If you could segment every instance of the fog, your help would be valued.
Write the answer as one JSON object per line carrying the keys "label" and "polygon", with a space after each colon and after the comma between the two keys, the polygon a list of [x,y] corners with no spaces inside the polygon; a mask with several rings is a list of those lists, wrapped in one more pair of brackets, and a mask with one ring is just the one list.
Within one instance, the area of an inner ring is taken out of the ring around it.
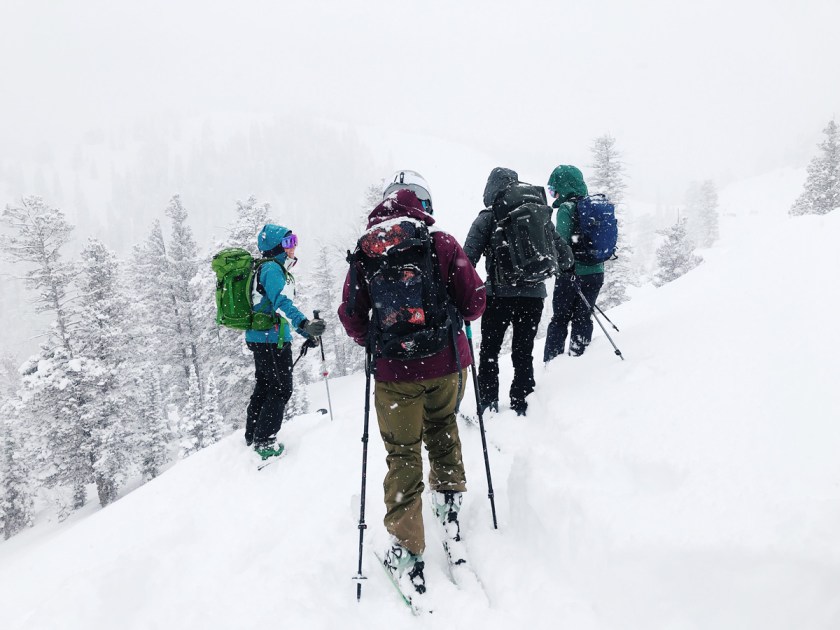
{"label": "fog", "polygon": [[[557,163],[589,164],[591,140],[607,132],[614,136],[627,166],[629,199],[650,205],[680,205],[690,180],[713,179],[720,186],[781,167],[807,165],[827,121],[840,110],[840,4],[835,0],[702,2],[594,0],[586,3],[473,1],[218,1],[0,0],[0,205],[36,193],[63,209],[77,226],[77,243],[94,234],[123,254],[147,234],[153,217],[161,217],[170,194],[181,193],[203,246],[228,221],[235,200],[254,194],[294,220],[296,226],[328,234],[356,214],[365,188],[397,167],[423,171],[444,207],[478,207],[486,173],[496,164],[516,168],[524,178],[542,184]],[[21,321],[14,309],[7,309],[2,324]]]}
{"label": "fog", "polygon": [[406,129],[468,144],[502,161],[532,163],[547,172],[555,162],[587,162],[590,139],[607,131],[617,138],[627,160],[637,196],[676,195],[691,178],[735,179],[806,158],[826,121],[840,108],[840,5],[835,1],[709,1],[702,3],[604,0],[584,3],[467,1],[383,2],[145,1],[141,3],[82,0],[73,2],[3,0],[0,26],[2,158],[9,160],[59,142],[75,143],[89,128],[121,124],[152,113],[193,117],[215,112],[272,113]]}

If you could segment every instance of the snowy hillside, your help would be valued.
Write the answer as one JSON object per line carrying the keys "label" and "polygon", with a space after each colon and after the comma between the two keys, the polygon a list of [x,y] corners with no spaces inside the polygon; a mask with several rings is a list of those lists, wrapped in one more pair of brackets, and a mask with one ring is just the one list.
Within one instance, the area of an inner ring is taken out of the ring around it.
{"label": "snowy hillside", "polygon": [[[705,264],[662,289],[647,288],[608,315],[622,330],[612,335],[628,360],[620,362],[599,330],[583,358],[560,357],[546,369],[540,365],[527,419],[506,410],[486,421],[500,529],[492,529],[478,430],[461,427],[470,489],[461,515],[470,553],[487,593],[460,592],[448,581],[430,510],[425,515],[429,536],[426,578],[436,613],[412,620],[369,552],[384,545],[382,490],[384,451],[371,418],[365,575],[361,605],[354,601],[364,379],[354,375],[331,383],[335,420],[314,413],[291,420],[280,433],[290,452],[284,459],[258,473],[255,458],[237,434],[193,456],[111,506],[45,535],[30,530],[0,546],[0,617],[3,629],[197,628],[358,628],[388,630],[415,622],[418,627],[618,629],[835,629],[840,627],[840,396],[840,330],[829,317],[840,309],[836,273],[840,266],[840,214],[787,219],[782,200],[721,194],[724,213],[719,247],[704,251]],[[323,382],[310,390],[314,407],[326,405]],[[509,360],[502,361],[502,387],[510,380]]]}

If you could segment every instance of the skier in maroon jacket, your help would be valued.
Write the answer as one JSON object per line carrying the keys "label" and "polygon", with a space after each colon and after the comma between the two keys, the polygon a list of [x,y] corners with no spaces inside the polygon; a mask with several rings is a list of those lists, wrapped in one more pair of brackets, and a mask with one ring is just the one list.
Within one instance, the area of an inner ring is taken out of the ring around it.
{"label": "skier in maroon jacket", "polygon": [[[451,563],[460,564],[466,561],[459,528],[458,515],[466,485],[456,414],[466,382],[466,369],[471,363],[470,348],[460,320],[472,321],[480,317],[486,307],[484,285],[456,238],[436,228],[428,185],[423,178],[413,171],[399,171],[385,188],[383,201],[370,213],[367,234],[374,234],[384,243],[383,231],[398,226],[419,226],[419,234],[429,231],[439,272],[435,281],[444,285],[449,307],[456,311],[453,333],[445,347],[428,357],[400,359],[375,356],[375,404],[380,432],[386,448],[388,469],[384,483],[386,511],[384,523],[393,540],[384,557],[384,564],[397,581],[413,592],[421,594],[425,591],[422,556],[425,546],[421,496],[424,489],[420,443],[426,443],[430,463],[429,482],[431,486],[434,510],[444,529],[444,544]],[[342,302],[338,315],[349,336],[361,345],[367,345],[372,326],[370,285],[363,265],[356,261],[345,281]],[[351,278],[355,278],[355,287],[351,287]],[[415,311],[406,305],[402,310]],[[380,313],[373,321],[383,319]]]}

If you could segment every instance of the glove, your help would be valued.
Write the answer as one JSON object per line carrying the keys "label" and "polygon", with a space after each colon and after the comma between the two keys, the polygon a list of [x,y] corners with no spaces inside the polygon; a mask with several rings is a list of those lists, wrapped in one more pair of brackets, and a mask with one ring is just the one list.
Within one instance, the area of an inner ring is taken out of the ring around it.
{"label": "glove", "polygon": [[314,348],[318,347],[319,343],[319,338],[314,337],[310,337],[303,342],[303,347],[307,349]]}
{"label": "glove", "polygon": [[325,320],[318,320],[311,321],[305,320],[301,323],[300,328],[301,330],[311,337],[320,337],[324,333],[326,326]]}

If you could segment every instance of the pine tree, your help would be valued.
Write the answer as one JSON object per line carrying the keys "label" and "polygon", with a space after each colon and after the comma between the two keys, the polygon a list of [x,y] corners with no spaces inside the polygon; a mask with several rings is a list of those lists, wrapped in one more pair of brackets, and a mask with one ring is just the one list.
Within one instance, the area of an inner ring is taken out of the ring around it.
{"label": "pine tree", "polygon": [[346,343],[347,335],[341,333],[336,313],[340,302],[340,289],[337,283],[344,279],[338,280],[334,272],[336,263],[332,256],[329,248],[321,243],[318,253],[317,263],[311,271],[312,286],[316,288],[314,293],[311,297],[311,302],[315,305],[324,313],[323,317],[330,320],[322,338],[326,355],[334,367],[332,371],[335,376],[343,376],[352,372],[353,366],[349,364],[348,347]]}
{"label": "pine tree", "polygon": [[223,417],[219,410],[219,391],[216,385],[214,374],[210,372],[207,379],[207,392],[201,418],[204,430],[204,434],[203,447],[216,443],[224,437],[226,431]]}
{"label": "pine tree", "polygon": [[200,397],[197,377],[191,372],[190,376],[186,402],[180,410],[181,457],[185,458],[203,448],[206,444],[206,429],[204,425],[203,409]]}
{"label": "pine tree", "polygon": [[823,131],[826,137],[819,145],[821,153],[813,158],[807,169],[807,176],[804,190],[789,211],[791,215],[816,214],[826,214],[840,207],[840,138],[838,134],[838,126],[832,119]]}
{"label": "pine tree", "polygon": [[692,182],[686,195],[686,214],[688,221],[689,235],[698,247],[706,248],[711,246],[719,237],[718,195],[714,181],[706,180],[701,183]]}
{"label": "pine tree", "polygon": [[132,259],[131,277],[135,303],[136,320],[143,323],[138,332],[142,340],[135,347],[139,359],[147,365],[154,365],[158,369],[166,402],[180,401],[188,388],[188,376],[183,367],[186,351],[180,329],[180,319],[178,303],[174,292],[173,275],[161,226],[156,220],[145,242],[135,247]]}
{"label": "pine tree", "polygon": [[619,153],[615,147],[616,140],[609,133],[595,139],[592,146],[593,163],[589,165],[593,172],[588,187],[591,193],[601,193],[614,203],[618,229],[618,240],[614,258],[605,262],[604,271],[604,284],[599,295],[599,306],[605,310],[621,304],[629,299],[626,293],[627,287],[636,283],[632,262],[634,250],[628,239],[626,232],[625,210],[623,202],[624,191],[628,187],[625,181],[624,164]]}
{"label": "pine tree", "polygon": [[99,241],[91,239],[81,254],[81,273],[77,277],[80,325],[74,336],[78,355],[85,358],[86,369],[79,374],[79,385],[84,402],[82,417],[86,441],[90,453],[92,474],[97,487],[100,503],[103,507],[117,498],[117,491],[126,478],[131,450],[128,429],[129,410],[133,408],[128,402],[126,391],[130,379],[128,355],[125,350],[134,344],[126,344],[127,337],[125,316],[129,311],[127,299],[123,293],[116,256]]}
{"label": "pine tree", "polygon": [[33,524],[33,497],[34,493],[32,477],[27,455],[27,449],[21,434],[20,418],[16,408],[21,404],[8,401],[0,410],[0,484],[0,528],[3,532],[4,539],[8,539],[23,529]]}
{"label": "pine tree", "polygon": [[28,262],[34,266],[25,275],[26,287],[38,293],[34,301],[36,312],[53,312],[56,318],[54,331],[55,343],[62,345],[71,357],[73,352],[70,337],[74,324],[69,311],[69,303],[72,297],[69,293],[73,271],[72,266],[62,262],[60,250],[69,240],[73,228],[60,210],[47,206],[39,196],[23,197],[20,206],[7,205],[2,214],[2,224],[13,230],[14,236],[0,236],[0,246],[6,259],[12,262]]}
{"label": "pine tree", "polygon": [[236,200],[236,218],[228,234],[224,244],[225,247],[237,247],[245,249],[257,256],[257,235],[264,225],[275,222],[270,218],[270,203],[258,203],[256,197],[252,195],[244,202]]}
{"label": "pine tree", "polygon": [[654,279],[655,286],[661,286],[678,278],[697,266],[702,262],[702,258],[694,254],[694,243],[688,238],[686,227],[687,219],[683,217],[678,219],[671,228],[658,232],[667,238],[657,250],[658,269]]}
{"label": "pine tree", "polygon": [[37,419],[39,428],[44,437],[44,445],[40,452],[49,471],[45,479],[46,486],[68,488],[71,494],[66,505],[62,505],[61,519],[70,512],[85,505],[87,498],[87,484],[93,482],[92,462],[95,455],[92,447],[90,419],[85,409],[87,384],[96,380],[100,366],[84,357],[74,357],[62,346],[44,345],[39,353],[28,360],[22,370],[23,379],[22,396],[26,412],[31,419]]}
{"label": "pine tree", "polygon": [[[310,366],[301,360],[296,367],[293,374],[293,391],[284,411],[284,422],[288,421],[295,417],[309,412],[310,404],[308,393],[308,385],[313,381],[308,368]],[[309,352],[316,352],[319,350],[315,349]]]}
{"label": "pine tree", "polygon": [[12,397],[20,386],[20,376],[18,369],[20,362],[11,352],[3,351],[0,355],[0,399]]}
{"label": "pine tree", "polygon": [[203,400],[204,384],[198,346],[201,328],[196,317],[196,309],[199,301],[196,288],[193,282],[197,272],[198,253],[192,230],[187,224],[188,215],[178,195],[174,195],[166,209],[166,215],[172,220],[172,241],[169,252],[171,263],[173,287],[173,293],[177,307],[178,320],[176,328],[182,336],[181,354],[186,375],[192,370],[197,380],[199,405]]}
{"label": "pine tree", "polygon": [[595,139],[591,147],[593,163],[588,166],[592,169],[592,174],[589,179],[589,189],[594,192],[603,194],[615,204],[621,203],[627,185],[625,181],[624,166],[621,153],[615,148],[616,140],[609,133]]}
{"label": "pine tree", "polygon": [[136,396],[138,427],[136,434],[136,444],[135,448],[139,455],[141,472],[144,480],[148,481],[156,477],[168,460],[168,444],[171,437],[163,412],[159,395],[159,390],[156,375],[150,367],[146,372],[142,381],[136,384],[137,396]]}

